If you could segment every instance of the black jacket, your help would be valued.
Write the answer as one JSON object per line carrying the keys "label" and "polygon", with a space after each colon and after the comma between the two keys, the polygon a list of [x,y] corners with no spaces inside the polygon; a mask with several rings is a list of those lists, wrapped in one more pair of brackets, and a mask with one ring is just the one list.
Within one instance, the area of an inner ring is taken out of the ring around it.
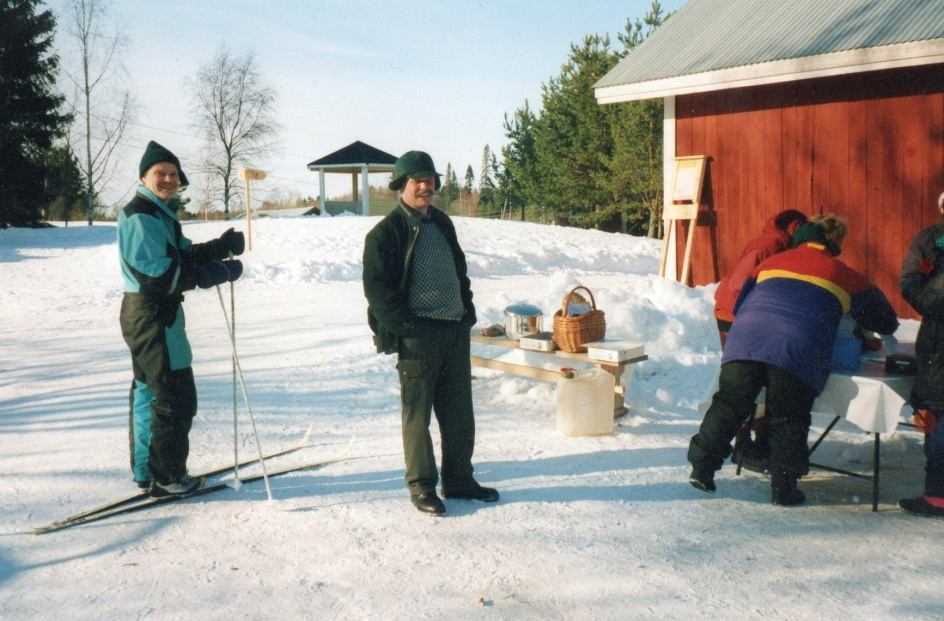
{"label": "black jacket", "polygon": [[923,229],[913,240],[905,258],[899,283],[903,296],[914,309],[923,316],[915,345],[917,361],[917,373],[912,391],[911,399],[913,407],[944,411],[944,249],[935,244],[936,240],[944,238],[944,222]]}
{"label": "black jacket", "polygon": [[[415,329],[414,318],[409,311],[408,302],[409,282],[413,248],[424,222],[422,216],[401,204],[379,222],[366,236],[363,258],[363,285],[368,304],[368,322],[374,334],[374,340],[378,353],[397,353],[399,338],[413,334]],[[431,220],[442,232],[452,250],[460,286],[460,294],[466,311],[461,323],[470,327],[476,323],[476,317],[464,253],[459,245],[453,223],[447,215],[431,206],[428,213]]]}

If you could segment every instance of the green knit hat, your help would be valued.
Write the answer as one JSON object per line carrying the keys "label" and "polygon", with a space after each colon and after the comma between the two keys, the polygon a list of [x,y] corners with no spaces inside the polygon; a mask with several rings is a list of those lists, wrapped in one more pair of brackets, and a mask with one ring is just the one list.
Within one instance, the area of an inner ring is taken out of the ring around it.
{"label": "green knit hat", "polygon": [[178,169],[181,186],[188,186],[189,182],[181,167],[179,159],[170,151],[161,145],[154,141],[149,141],[139,165],[139,178],[143,178],[149,169],[154,165],[161,162],[166,162],[174,164]]}
{"label": "green knit hat", "polygon": [[827,237],[825,228],[818,223],[807,221],[801,225],[797,229],[792,238],[793,247],[798,247],[804,243],[813,242],[824,245],[832,256],[838,256],[841,250],[838,244]]}
{"label": "green knit hat", "polygon": [[435,169],[432,158],[426,153],[421,151],[408,151],[398,158],[395,164],[394,178],[388,186],[390,190],[399,191],[403,186],[407,178],[417,179],[418,178],[435,177],[435,189],[439,190],[441,186],[440,178],[441,176]]}

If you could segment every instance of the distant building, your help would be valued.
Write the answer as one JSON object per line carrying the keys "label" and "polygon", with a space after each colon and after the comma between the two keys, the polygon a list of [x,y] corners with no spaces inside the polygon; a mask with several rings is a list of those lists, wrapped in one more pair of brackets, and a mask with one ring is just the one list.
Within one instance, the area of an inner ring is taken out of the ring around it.
{"label": "distant building", "polygon": [[[311,216],[319,215],[320,211],[317,205],[311,207],[307,207],[283,209],[252,209],[252,218],[262,218],[271,217],[275,218],[286,217]],[[246,212],[243,211],[232,219],[246,219]]]}

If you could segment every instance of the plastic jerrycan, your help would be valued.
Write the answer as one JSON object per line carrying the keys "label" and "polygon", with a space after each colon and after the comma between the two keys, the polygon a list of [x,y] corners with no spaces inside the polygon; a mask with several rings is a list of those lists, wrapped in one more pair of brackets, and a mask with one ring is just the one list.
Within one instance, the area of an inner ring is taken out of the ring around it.
{"label": "plastic jerrycan", "polygon": [[570,379],[563,377],[558,381],[556,430],[566,436],[604,435],[612,433],[614,414],[614,399],[615,377],[599,368],[594,368],[587,371],[576,373]]}

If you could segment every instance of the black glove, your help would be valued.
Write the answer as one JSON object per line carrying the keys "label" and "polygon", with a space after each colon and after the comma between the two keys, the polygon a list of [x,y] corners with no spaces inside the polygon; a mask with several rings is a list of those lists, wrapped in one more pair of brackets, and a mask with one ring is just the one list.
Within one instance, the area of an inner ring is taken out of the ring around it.
{"label": "black glove", "polygon": [[210,288],[228,282],[234,281],[241,276],[243,269],[241,261],[237,260],[231,260],[217,261],[215,260],[206,262],[196,267],[196,285],[201,288]]}
{"label": "black glove", "polygon": [[[235,260],[225,260],[221,262],[227,270],[229,275],[228,276],[227,281],[234,281],[240,278],[243,272],[243,265],[241,261],[233,259]],[[239,233],[239,234],[242,239],[242,233]]]}
{"label": "black glove", "polygon": [[235,231],[233,228],[230,228],[219,237],[217,241],[220,252],[220,258],[225,258],[231,255],[239,255],[243,253],[245,249],[245,237],[243,233]]}

